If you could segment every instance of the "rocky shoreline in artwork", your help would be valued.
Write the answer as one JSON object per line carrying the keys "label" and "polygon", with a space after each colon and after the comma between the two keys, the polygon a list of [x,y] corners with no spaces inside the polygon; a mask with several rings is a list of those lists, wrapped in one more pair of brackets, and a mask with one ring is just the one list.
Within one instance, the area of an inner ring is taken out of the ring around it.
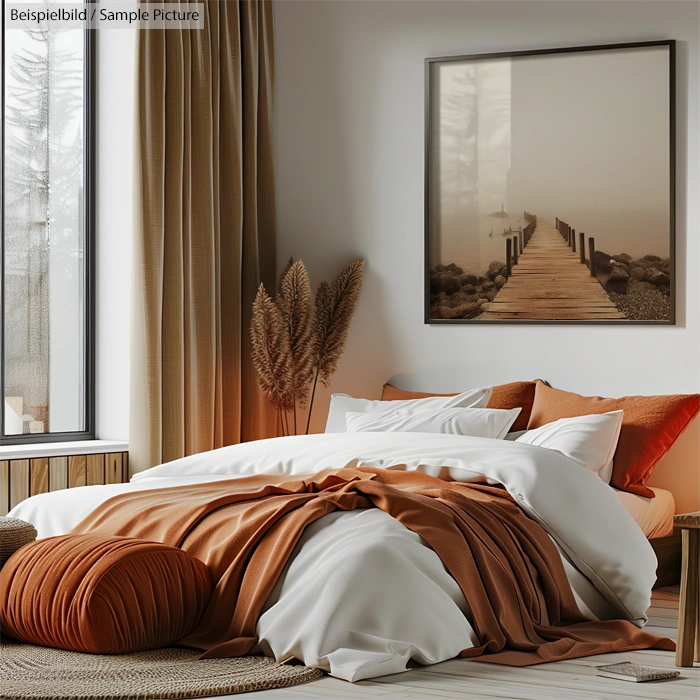
{"label": "rocky shoreline in artwork", "polygon": [[431,319],[469,319],[476,318],[496,296],[497,292],[506,282],[506,267],[504,262],[493,261],[484,276],[464,273],[463,269],[453,263],[446,265],[439,264],[430,270]]}
{"label": "rocky shoreline in artwork", "polygon": [[671,286],[670,259],[648,254],[638,259],[624,253],[612,256],[600,251],[595,251],[596,277],[617,307],[629,320],[668,320],[671,315]]}
{"label": "rocky shoreline in artwork", "polygon": [[[601,251],[595,251],[596,277],[618,309],[630,320],[666,320],[670,318],[671,309],[670,274],[670,259],[648,254],[636,260],[628,254],[610,255]],[[484,275],[469,274],[453,263],[436,265],[430,272],[431,319],[476,319],[485,310],[507,280],[505,262],[493,261]]]}

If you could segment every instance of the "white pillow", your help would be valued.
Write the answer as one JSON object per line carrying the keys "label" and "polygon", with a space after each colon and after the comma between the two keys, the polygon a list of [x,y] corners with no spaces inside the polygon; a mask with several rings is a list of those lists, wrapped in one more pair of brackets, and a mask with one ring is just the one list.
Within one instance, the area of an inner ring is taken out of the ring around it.
{"label": "white pillow", "polygon": [[347,412],[346,416],[347,432],[414,432],[447,434],[498,439],[503,439],[520,412],[522,408],[515,408],[510,410],[475,408],[461,408],[457,407],[437,411],[431,410],[414,411],[405,409],[372,413]]}
{"label": "white pillow", "polygon": [[454,407],[485,408],[491,395],[492,387],[486,387],[465,392],[449,397],[431,397],[418,399],[385,401],[360,399],[354,398],[346,394],[332,394],[325,433],[347,433],[345,414],[349,412],[370,413],[392,411],[397,409],[418,410],[438,410]]}
{"label": "white pillow", "polygon": [[560,451],[561,453],[578,461],[587,469],[596,473],[605,483],[609,483],[612,475],[612,465],[613,457],[619,438],[623,415],[623,410],[606,413],[560,419],[536,429],[529,430],[515,441],[539,446]]}

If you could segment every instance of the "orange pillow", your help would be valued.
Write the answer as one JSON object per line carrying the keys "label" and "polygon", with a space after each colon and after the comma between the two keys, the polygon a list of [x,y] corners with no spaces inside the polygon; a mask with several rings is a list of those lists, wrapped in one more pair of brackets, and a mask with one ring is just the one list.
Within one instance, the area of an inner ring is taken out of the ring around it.
{"label": "orange pillow", "polygon": [[211,595],[212,585],[210,574],[205,564],[182,550],[159,543],[129,538],[83,535],[68,535],[38,540],[21,548],[11,556],[0,572],[0,630],[18,640],[43,646],[100,654],[119,654],[168,646],[187,635],[197,624]]}
{"label": "orange pillow", "polygon": [[610,484],[616,488],[649,498],[655,497],[653,491],[644,485],[654,468],[700,410],[700,395],[632,396],[617,398],[588,397],[552,388],[537,380],[535,398],[527,429],[533,429],[562,418],[603,413],[623,409],[623,421],[618,444],[614,457],[612,478]]}
{"label": "orange pillow", "polygon": [[[494,386],[487,407],[497,409],[510,409],[520,407],[521,411],[511,428],[512,432],[521,431],[527,428],[534,399],[536,384],[533,380],[529,382],[514,382],[502,385]],[[401,390],[389,384],[384,384],[382,393],[381,400],[404,400],[442,396],[453,396],[457,394],[443,394],[419,392],[412,392]]]}

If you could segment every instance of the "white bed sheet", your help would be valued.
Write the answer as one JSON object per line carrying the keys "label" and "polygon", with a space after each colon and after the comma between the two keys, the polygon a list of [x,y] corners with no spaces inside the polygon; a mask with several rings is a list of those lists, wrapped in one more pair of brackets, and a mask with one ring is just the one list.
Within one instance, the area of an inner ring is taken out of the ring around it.
{"label": "white bed sheet", "polygon": [[429,665],[454,657],[463,649],[474,646],[478,641],[469,620],[469,607],[461,590],[435,553],[422,538],[383,511],[373,509],[347,512],[335,512],[325,516],[308,527],[274,590],[258,623],[259,650],[280,660],[292,655],[309,665],[320,667],[336,677],[351,681],[403,672],[410,660]]}

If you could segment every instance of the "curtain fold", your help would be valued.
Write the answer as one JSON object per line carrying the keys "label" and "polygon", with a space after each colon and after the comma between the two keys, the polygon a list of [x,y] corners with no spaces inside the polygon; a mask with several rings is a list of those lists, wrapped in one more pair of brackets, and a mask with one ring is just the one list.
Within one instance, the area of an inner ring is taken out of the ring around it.
{"label": "curtain fold", "polygon": [[261,281],[270,289],[275,286],[275,193],[272,146],[274,65],[272,0],[208,0],[204,4],[204,29],[139,30],[137,65],[137,206],[135,227],[130,458],[133,471],[217,447],[276,434],[276,417],[259,391],[250,358],[249,329],[252,302]]}

